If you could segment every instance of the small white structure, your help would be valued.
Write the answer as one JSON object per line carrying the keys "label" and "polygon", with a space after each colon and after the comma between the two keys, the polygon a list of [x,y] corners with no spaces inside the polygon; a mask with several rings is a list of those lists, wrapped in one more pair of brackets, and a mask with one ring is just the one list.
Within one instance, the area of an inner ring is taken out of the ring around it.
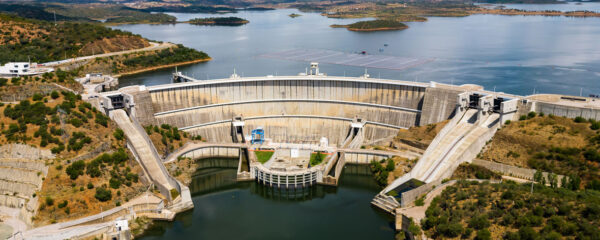
{"label": "small white structure", "polygon": [[293,158],[298,158],[300,154],[300,152],[298,148],[294,148],[290,149],[290,157]]}
{"label": "small white structure", "polygon": [[329,143],[328,145],[328,139],[325,137],[321,137],[319,147],[325,148],[328,147]]}
{"label": "small white structure", "polygon": [[10,62],[0,67],[0,76],[12,77],[25,76],[35,75],[42,74],[47,72],[51,72],[54,70],[51,68],[38,68],[37,63],[21,62]]}
{"label": "small white structure", "polygon": [[129,230],[128,223],[128,221],[126,220],[117,220],[113,223],[115,224],[115,228],[117,232]]}

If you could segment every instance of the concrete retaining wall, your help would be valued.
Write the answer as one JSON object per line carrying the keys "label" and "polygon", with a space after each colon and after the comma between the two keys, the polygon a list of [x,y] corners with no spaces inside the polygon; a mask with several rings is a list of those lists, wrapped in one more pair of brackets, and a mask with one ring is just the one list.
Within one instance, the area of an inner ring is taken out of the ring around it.
{"label": "concrete retaining wall", "polygon": [[472,164],[479,166],[484,167],[494,172],[500,173],[504,175],[512,176],[524,179],[532,180],[536,171],[534,169],[530,169],[518,167],[500,163],[489,161],[478,159],[473,159]]}
{"label": "concrete retaining wall", "polygon": [[[519,178],[534,181],[534,175],[537,171],[534,169],[524,168],[495,162],[478,159],[473,159],[472,164],[480,166],[488,169],[492,171],[503,175],[515,177]],[[565,176],[563,175],[557,175],[557,180],[558,186],[561,186],[562,180]],[[549,185],[548,177],[550,173],[546,172],[542,172],[543,176],[546,180],[547,185]]]}
{"label": "concrete retaining wall", "polygon": [[581,108],[579,107],[559,105],[550,103],[540,102],[535,102],[535,112],[542,112],[546,114],[552,114],[558,116],[568,117],[569,118],[582,117],[586,119],[590,119],[600,120],[600,109]]}
{"label": "concrete retaining wall", "polygon": [[[347,120],[298,117],[289,117],[245,120],[244,134],[249,135],[251,130],[262,126],[265,131],[265,138],[269,138],[276,142],[303,143],[318,143],[321,137],[327,137],[331,145],[336,145],[342,143],[345,139],[349,129],[351,121]],[[199,135],[211,142],[232,142],[232,137],[229,135],[231,126],[231,122],[222,123],[186,129],[184,130],[194,135]],[[396,135],[398,129],[368,124],[365,127],[365,139],[369,140],[374,139],[378,139]]]}
{"label": "concrete retaining wall", "polygon": [[369,164],[373,161],[377,161],[388,158],[390,156],[378,155],[368,154],[356,153],[352,153],[346,152],[345,155],[345,159],[346,163],[351,164]]}
{"label": "concrete retaining wall", "polygon": [[193,159],[214,158],[235,158],[239,157],[240,152],[239,148],[216,147],[204,147],[206,148],[202,148],[191,151],[184,154],[181,156],[184,157]]}

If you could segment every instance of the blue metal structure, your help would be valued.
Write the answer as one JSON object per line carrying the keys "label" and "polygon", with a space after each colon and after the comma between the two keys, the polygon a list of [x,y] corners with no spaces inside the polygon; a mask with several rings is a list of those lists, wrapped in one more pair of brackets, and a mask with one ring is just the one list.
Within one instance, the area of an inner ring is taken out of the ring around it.
{"label": "blue metal structure", "polygon": [[258,143],[262,144],[264,141],[264,131],[262,128],[258,128],[251,131],[251,144]]}

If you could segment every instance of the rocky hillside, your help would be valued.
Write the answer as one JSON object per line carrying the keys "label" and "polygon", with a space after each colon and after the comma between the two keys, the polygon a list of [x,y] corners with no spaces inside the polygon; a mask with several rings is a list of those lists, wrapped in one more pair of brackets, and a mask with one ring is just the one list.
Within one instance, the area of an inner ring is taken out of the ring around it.
{"label": "rocky hillside", "polygon": [[[25,144],[41,151],[46,151],[54,154],[55,158],[42,161],[46,170],[35,173],[29,178],[40,181],[42,188],[30,194],[32,199],[37,200],[38,212],[33,218],[34,225],[43,225],[91,215],[124,203],[147,189],[147,185],[143,183],[143,172],[131,154],[125,147],[125,138],[123,132],[116,128],[109,118],[86,102],[81,100],[81,96],[69,91],[53,91],[49,93],[36,93],[30,98],[12,104],[0,103],[0,145],[5,146],[12,144]],[[41,87],[45,83],[39,83]]]}

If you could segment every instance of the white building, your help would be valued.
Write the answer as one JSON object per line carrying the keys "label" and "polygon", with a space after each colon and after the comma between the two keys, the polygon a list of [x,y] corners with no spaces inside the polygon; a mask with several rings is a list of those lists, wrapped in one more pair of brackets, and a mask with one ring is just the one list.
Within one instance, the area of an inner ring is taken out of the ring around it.
{"label": "white building", "polygon": [[9,77],[26,76],[42,74],[47,72],[51,72],[54,70],[51,68],[38,68],[37,63],[21,62],[8,62],[4,66],[0,66],[0,76]]}

